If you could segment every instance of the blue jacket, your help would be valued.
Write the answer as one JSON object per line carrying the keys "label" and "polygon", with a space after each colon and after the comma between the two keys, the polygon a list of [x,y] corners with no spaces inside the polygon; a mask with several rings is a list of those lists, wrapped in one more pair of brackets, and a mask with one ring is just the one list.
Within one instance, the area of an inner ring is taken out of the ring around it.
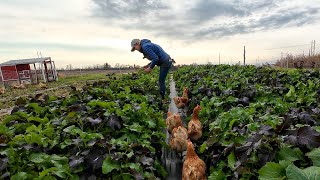
{"label": "blue jacket", "polygon": [[141,47],[140,52],[143,53],[144,57],[151,61],[150,68],[153,69],[155,65],[166,67],[169,67],[170,65],[170,64],[169,60],[171,59],[169,55],[158,45],[153,43],[151,43],[151,41],[147,39],[143,39],[140,41]]}

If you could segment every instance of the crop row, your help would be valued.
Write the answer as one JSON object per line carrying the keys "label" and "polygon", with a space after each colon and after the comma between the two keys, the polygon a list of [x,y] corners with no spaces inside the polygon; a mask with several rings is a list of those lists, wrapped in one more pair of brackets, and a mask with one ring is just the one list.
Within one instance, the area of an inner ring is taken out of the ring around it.
{"label": "crop row", "polygon": [[180,93],[185,86],[189,88],[188,114],[191,114],[193,109],[197,104],[201,104],[200,119],[203,125],[203,136],[196,144],[197,153],[206,163],[209,179],[300,179],[307,179],[317,179],[320,175],[320,125],[320,75],[319,70],[278,70],[268,67],[215,65],[204,65],[202,66],[186,66],[175,72],[174,78],[177,83],[177,88]]}
{"label": "crop row", "polygon": [[21,180],[26,179],[119,179],[153,179],[165,177],[166,173],[160,162],[161,150],[165,142],[165,135],[162,130],[165,126],[162,113],[158,107],[161,100],[157,94],[156,79],[141,73],[124,75],[119,77],[111,76],[109,80],[89,83],[80,90],[73,88],[69,97],[58,97],[39,94],[34,97],[22,98],[18,99],[11,115],[6,117],[0,125],[0,178]]}

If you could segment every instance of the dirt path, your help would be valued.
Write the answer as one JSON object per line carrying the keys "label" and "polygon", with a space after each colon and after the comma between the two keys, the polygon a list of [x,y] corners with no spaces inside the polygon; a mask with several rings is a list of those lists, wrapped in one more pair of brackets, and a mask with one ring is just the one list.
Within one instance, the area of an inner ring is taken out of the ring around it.
{"label": "dirt path", "polygon": [[[182,160],[175,151],[173,151],[170,149],[166,149],[164,148],[162,152],[163,152],[162,157],[162,162],[165,167],[168,174],[167,180],[178,180],[182,179]],[[172,112],[173,113],[178,113],[181,115],[183,114],[180,112],[179,111],[175,104],[173,100],[173,98],[177,96],[177,93],[175,87],[175,83],[172,76],[170,78],[170,94],[169,96],[171,100],[168,111]],[[166,133],[166,143],[169,144],[170,136],[170,135],[167,130]],[[182,117],[183,123],[185,126],[185,121]]]}

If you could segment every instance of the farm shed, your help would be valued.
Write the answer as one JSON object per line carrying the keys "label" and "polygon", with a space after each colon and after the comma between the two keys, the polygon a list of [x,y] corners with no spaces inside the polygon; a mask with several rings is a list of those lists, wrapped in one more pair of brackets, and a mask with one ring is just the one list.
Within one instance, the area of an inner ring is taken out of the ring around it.
{"label": "farm shed", "polygon": [[10,84],[37,84],[41,81],[46,82],[57,81],[58,79],[57,72],[55,66],[55,62],[51,60],[51,57],[45,57],[41,58],[26,59],[16,60],[11,60],[0,64],[0,81],[3,85]]}

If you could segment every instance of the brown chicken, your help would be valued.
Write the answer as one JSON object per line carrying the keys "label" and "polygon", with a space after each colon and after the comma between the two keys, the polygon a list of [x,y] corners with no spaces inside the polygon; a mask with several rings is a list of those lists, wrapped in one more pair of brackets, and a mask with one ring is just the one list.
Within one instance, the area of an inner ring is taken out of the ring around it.
{"label": "brown chicken", "polygon": [[48,85],[40,82],[37,86],[39,88],[44,89],[48,88]]}
{"label": "brown chicken", "polygon": [[185,107],[185,102],[184,104],[181,100],[181,97],[174,97],[173,99],[176,105],[176,107],[180,109]]}
{"label": "brown chicken", "polygon": [[188,136],[191,140],[196,141],[200,139],[202,135],[202,127],[201,123],[199,119],[199,112],[201,109],[201,108],[198,104],[194,109],[193,111],[192,118],[189,122],[188,125]]}
{"label": "brown chicken", "polygon": [[58,73],[58,77],[61,78],[65,78],[65,74],[61,73]]}
{"label": "brown chicken", "polygon": [[207,180],[206,175],[205,170],[206,172],[206,167],[204,162],[203,160],[199,158],[194,149],[194,147],[191,141],[189,140],[187,140],[187,151],[186,158],[183,164],[182,175],[182,180]]}
{"label": "brown chicken", "polygon": [[7,140],[7,137],[4,135],[0,135],[0,144],[5,144]]}
{"label": "brown chicken", "polygon": [[0,94],[4,94],[5,92],[5,88],[0,88]]}
{"label": "brown chicken", "polygon": [[178,127],[181,126],[182,126],[182,121],[179,114],[177,113],[173,114],[170,112],[168,112],[167,115],[166,123],[168,132],[171,134],[173,129]]}
{"label": "brown chicken", "polygon": [[188,96],[188,91],[187,87],[184,87],[183,93],[181,99],[180,97],[181,101],[181,102],[186,103],[187,103],[189,99]]}
{"label": "brown chicken", "polygon": [[186,150],[187,148],[187,140],[188,136],[187,133],[187,129],[182,126],[180,126],[178,127],[173,129],[172,134],[172,136],[169,143],[171,148],[174,150],[178,152],[182,152]]}
{"label": "brown chicken", "polygon": [[21,85],[14,85],[12,86],[14,90],[15,89],[25,89],[28,87],[24,84],[19,84]]}

